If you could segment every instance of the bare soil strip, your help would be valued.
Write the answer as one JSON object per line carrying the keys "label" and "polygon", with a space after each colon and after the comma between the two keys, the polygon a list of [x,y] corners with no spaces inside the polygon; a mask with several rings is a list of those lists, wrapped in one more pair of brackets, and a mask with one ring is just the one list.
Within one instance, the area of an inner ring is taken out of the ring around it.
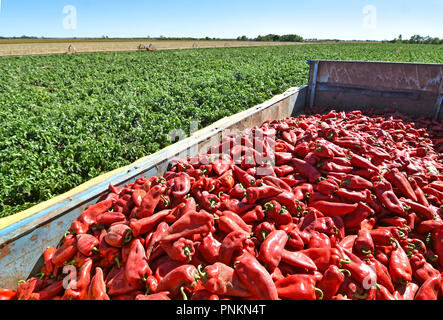
{"label": "bare soil strip", "polygon": [[175,41],[163,40],[141,40],[123,41],[72,41],[68,40],[62,41],[47,41],[43,40],[37,41],[22,41],[20,44],[13,40],[5,40],[0,42],[0,56],[44,55],[51,54],[85,53],[98,52],[138,51],[142,50],[146,51],[146,48],[150,46],[155,50],[188,49],[211,48],[236,47],[257,46],[275,46],[301,44],[303,43],[281,42],[265,42],[243,41],[197,41],[179,40]]}

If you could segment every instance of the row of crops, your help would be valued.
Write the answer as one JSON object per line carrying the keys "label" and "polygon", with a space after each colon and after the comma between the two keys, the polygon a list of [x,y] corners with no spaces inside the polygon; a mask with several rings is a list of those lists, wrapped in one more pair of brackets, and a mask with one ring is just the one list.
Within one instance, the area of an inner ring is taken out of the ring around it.
{"label": "row of crops", "polygon": [[128,164],[141,157],[156,151],[171,143],[167,135],[172,129],[181,128],[189,133],[190,121],[197,121],[200,129],[221,118],[241,111],[266,100],[290,87],[303,85],[307,82],[308,70],[306,59],[367,60],[443,63],[443,48],[430,45],[359,44],[318,44],[293,46],[163,51],[149,54],[144,52],[0,58],[0,217],[8,216],[66,191],[100,174]]}

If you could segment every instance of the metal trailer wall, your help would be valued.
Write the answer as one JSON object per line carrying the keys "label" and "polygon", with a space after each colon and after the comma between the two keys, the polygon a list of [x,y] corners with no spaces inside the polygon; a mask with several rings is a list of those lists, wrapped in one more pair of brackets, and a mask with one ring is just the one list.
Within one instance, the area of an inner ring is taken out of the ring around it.
{"label": "metal trailer wall", "polygon": [[84,211],[85,207],[96,202],[101,194],[107,190],[110,183],[119,186],[134,182],[137,178],[163,174],[171,158],[177,157],[181,158],[205,152],[209,146],[217,144],[223,135],[233,130],[240,130],[262,124],[266,119],[281,119],[303,113],[306,107],[327,107],[338,110],[349,110],[369,108],[393,108],[416,117],[427,116],[443,120],[442,100],[443,64],[421,64],[370,62],[309,60],[310,67],[309,84],[300,88],[293,88],[259,105],[237,114],[223,119],[156,153],[141,159],[130,165],[102,175],[66,193],[12,216],[0,219],[0,287],[16,288],[18,280],[25,279],[37,273],[42,265],[42,254],[46,247],[57,245],[74,220]]}
{"label": "metal trailer wall", "polygon": [[443,64],[398,63],[388,62],[335,61],[309,60],[310,67],[309,84],[309,107],[315,106],[320,107],[332,107],[338,110],[343,110],[347,111],[356,109],[375,108],[380,109],[393,108],[402,113],[417,117],[422,116],[437,119],[443,119],[442,101],[443,97]]}

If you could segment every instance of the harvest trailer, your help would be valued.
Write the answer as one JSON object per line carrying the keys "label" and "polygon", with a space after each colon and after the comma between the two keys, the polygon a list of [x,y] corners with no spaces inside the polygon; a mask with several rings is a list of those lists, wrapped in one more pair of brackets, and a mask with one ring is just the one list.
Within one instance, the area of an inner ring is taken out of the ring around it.
{"label": "harvest trailer", "polygon": [[301,114],[313,107],[326,107],[340,111],[370,108],[393,108],[402,113],[416,117],[420,116],[443,120],[442,102],[443,98],[443,64],[431,64],[308,60],[310,71],[308,84],[298,88],[292,88],[268,101],[237,114],[224,118],[184,139],[158,152],[143,158],[128,166],[123,167],[95,178],[66,193],[12,216],[0,219],[0,288],[15,288],[18,280],[23,280],[39,272],[42,265],[42,253],[48,246],[57,246],[72,223],[85,209],[89,205],[96,203],[99,198],[108,188],[109,184],[120,186],[133,182],[138,178],[161,175],[165,172],[170,158],[191,156],[206,152],[207,148],[218,144],[225,132],[261,125],[266,119],[281,119]]}

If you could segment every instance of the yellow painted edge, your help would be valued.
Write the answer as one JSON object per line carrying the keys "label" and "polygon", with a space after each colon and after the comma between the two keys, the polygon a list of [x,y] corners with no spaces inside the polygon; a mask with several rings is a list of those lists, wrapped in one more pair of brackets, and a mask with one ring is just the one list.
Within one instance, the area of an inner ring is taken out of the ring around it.
{"label": "yellow painted edge", "polygon": [[[99,184],[108,179],[112,176],[127,170],[139,163],[144,162],[167,149],[172,148],[175,144],[166,147],[165,148],[147,156],[143,157],[128,165],[105,173],[86,182],[62,194],[17,213],[7,217],[0,218],[0,230],[5,228],[21,220],[29,217],[56,204],[61,201],[87,190],[94,185]],[[255,109],[259,106],[272,102],[273,100],[277,100],[289,92],[298,89],[297,87],[287,89],[284,93],[275,96],[259,105],[257,105],[241,112],[221,119],[210,125],[196,132],[191,136],[177,143],[182,143],[187,140],[192,138],[199,137],[204,131],[206,132],[231,119],[238,118],[243,114],[245,114]]]}

